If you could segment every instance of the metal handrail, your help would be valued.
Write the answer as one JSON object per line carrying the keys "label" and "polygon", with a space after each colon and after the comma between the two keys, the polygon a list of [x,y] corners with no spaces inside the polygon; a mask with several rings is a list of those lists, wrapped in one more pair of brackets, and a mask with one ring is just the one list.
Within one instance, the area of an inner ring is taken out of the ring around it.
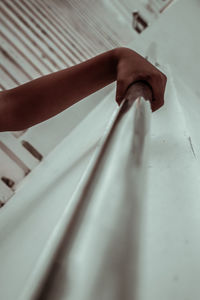
{"label": "metal handrail", "polygon": [[[147,136],[150,120],[150,103],[144,99],[151,100],[152,94],[150,87],[143,82],[137,82],[130,86],[122,103],[114,114],[99,148],[79,186],[63,214],[42,254],[39,262],[34,271],[29,283],[20,299],[35,299],[46,293],[44,288],[46,280],[51,282],[52,278],[49,274],[53,271],[53,263],[67,254],[67,258],[69,266],[69,277],[77,279],[77,284],[69,288],[70,293],[69,300],[80,299],[84,300],[97,299],[132,299],[137,289],[132,287],[133,283],[137,281],[137,275],[133,269],[128,267],[134,263],[131,253],[138,253],[138,245],[135,239],[139,240],[141,209],[139,202],[143,204],[146,176],[143,170],[145,159]],[[105,283],[105,279],[110,281],[113,276],[113,287],[107,289],[112,295],[107,298],[107,294],[98,296],[102,292],[102,287]],[[81,268],[87,269],[87,274],[83,273],[79,276],[73,273],[76,266],[77,256],[82,263]],[[116,172],[119,177],[121,173],[125,183],[122,188],[115,186],[115,181]],[[122,138],[126,137],[123,142],[129,150],[127,154],[120,150]],[[119,280],[119,272],[123,272],[123,277]],[[130,239],[128,248],[126,247],[127,239]],[[125,197],[124,204],[119,197]],[[114,255],[112,252],[121,245]],[[104,216],[106,224],[101,221]],[[137,206],[137,214],[133,211]],[[115,266],[115,262],[122,271]],[[108,208],[112,214],[109,216]]]}

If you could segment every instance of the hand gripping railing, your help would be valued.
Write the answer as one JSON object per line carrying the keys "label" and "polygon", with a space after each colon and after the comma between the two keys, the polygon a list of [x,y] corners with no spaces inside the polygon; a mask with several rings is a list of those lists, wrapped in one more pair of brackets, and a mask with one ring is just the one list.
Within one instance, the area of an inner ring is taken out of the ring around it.
{"label": "hand gripping railing", "polygon": [[[20,299],[49,299],[47,294],[52,292],[51,287],[56,287],[59,280],[59,288],[57,292],[57,299],[59,299],[60,285],[66,290],[66,300],[114,300],[118,299],[129,300],[138,299],[139,295],[140,243],[142,232],[142,220],[146,187],[146,170],[145,165],[147,153],[148,135],[150,120],[150,102],[143,99],[151,99],[152,95],[149,86],[143,82],[138,82],[130,86],[122,103],[114,114],[99,148],[79,186],[65,210],[38,262],[31,279]],[[61,277],[56,273],[53,262],[61,260],[65,268],[65,277]],[[50,275],[54,272],[53,277]]]}

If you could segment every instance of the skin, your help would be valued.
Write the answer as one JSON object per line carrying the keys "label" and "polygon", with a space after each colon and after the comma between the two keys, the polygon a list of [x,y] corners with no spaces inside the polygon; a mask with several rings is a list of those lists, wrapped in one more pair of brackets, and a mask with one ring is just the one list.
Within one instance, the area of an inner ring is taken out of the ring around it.
{"label": "skin", "polygon": [[141,80],[145,81],[151,86],[153,94],[153,100],[151,100],[151,107],[153,112],[163,106],[164,102],[164,94],[167,80],[166,76],[141,56],[129,48],[121,47],[106,52],[74,66],[36,79],[12,89],[0,92],[0,131],[14,131],[23,130],[48,119],[56,115],[91,94],[117,80],[116,97],[116,101],[119,105],[123,99],[127,89],[131,83]]}

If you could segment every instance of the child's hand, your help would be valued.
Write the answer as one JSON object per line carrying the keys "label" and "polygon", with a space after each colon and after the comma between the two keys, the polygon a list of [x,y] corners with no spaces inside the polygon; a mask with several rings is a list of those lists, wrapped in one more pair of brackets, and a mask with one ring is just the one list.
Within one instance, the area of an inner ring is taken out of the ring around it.
{"label": "child's hand", "polygon": [[118,59],[117,72],[117,82],[116,101],[119,105],[123,99],[126,93],[127,89],[131,83],[142,80],[147,82],[151,86],[153,94],[153,100],[151,101],[151,105],[152,111],[155,111],[161,107],[164,103],[164,95],[167,79],[167,77],[155,67],[145,59],[141,56],[132,50],[131,49],[122,47],[116,49],[116,54]]}

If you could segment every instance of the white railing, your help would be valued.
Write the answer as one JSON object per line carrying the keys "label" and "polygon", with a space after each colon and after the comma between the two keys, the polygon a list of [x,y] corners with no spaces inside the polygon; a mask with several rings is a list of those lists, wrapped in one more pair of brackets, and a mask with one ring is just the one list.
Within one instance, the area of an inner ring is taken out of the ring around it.
{"label": "white railing", "polygon": [[[35,299],[39,297],[45,298],[53,286],[51,273],[54,273],[53,280],[59,280],[56,273],[53,263],[58,260],[67,262],[68,276],[68,299],[72,300],[79,299],[85,300],[96,299],[135,299],[139,287],[138,276],[139,252],[143,209],[146,187],[146,170],[145,166],[148,152],[148,136],[150,120],[150,103],[144,99],[151,99],[151,91],[146,84],[139,82],[131,86],[118,110],[114,114],[99,148],[78,188],[72,198],[50,238],[20,299]],[[46,291],[44,287],[46,280],[51,282]]]}

